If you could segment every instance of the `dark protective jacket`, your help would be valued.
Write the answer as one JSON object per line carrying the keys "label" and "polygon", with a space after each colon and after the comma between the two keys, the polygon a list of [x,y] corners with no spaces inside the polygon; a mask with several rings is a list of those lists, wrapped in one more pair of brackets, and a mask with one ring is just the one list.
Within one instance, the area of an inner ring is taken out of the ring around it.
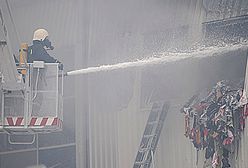
{"label": "dark protective jacket", "polygon": [[37,40],[34,40],[33,43],[33,45],[28,48],[28,58],[27,62],[29,63],[33,63],[33,61],[44,61],[46,63],[60,63],[59,61],[52,57],[47,53],[46,49],[44,49],[42,42]]}

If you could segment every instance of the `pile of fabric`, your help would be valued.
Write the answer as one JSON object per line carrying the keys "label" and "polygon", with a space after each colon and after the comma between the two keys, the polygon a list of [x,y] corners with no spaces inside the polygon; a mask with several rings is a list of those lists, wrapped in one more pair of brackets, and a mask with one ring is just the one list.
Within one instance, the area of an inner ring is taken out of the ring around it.
{"label": "pile of fabric", "polygon": [[229,81],[220,81],[211,90],[206,93],[203,92],[193,96],[184,106],[181,110],[182,113],[184,113],[185,121],[185,136],[189,138],[192,142],[194,146],[197,150],[205,150],[205,167],[222,168],[227,168],[231,167],[229,158],[231,153],[233,153],[238,150],[238,143],[240,139],[240,133],[244,130],[245,126],[245,120],[248,115],[247,100],[243,93],[243,89],[238,85],[234,85]]}

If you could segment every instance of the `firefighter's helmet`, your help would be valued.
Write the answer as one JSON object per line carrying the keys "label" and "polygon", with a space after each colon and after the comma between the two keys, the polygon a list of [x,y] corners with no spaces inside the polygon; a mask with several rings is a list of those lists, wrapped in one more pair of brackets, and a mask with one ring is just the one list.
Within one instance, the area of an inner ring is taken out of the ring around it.
{"label": "firefighter's helmet", "polygon": [[35,30],[33,37],[33,40],[37,40],[42,41],[47,37],[48,37],[48,31],[44,29],[39,29]]}

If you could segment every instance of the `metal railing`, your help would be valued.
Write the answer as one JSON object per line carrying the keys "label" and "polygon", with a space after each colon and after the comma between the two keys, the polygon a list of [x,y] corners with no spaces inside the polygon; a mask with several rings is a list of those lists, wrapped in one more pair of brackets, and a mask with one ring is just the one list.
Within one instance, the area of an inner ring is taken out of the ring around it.
{"label": "metal railing", "polygon": [[[1,101],[0,106],[0,125],[4,128],[8,127],[17,128],[26,128],[36,125],[34,122],[41,122],[42,118],[56,118],[62,121],[63,117],[63,78],[63,74],[62,70],[59,70],[57,63],[45,63],[44,68],[36,67],[31,62],[26,69],[26,73],[22,75],[24,89],[11,91],[0,89],[1,94],[0,101]],[[41,126],[45,126],[42,123]]]}

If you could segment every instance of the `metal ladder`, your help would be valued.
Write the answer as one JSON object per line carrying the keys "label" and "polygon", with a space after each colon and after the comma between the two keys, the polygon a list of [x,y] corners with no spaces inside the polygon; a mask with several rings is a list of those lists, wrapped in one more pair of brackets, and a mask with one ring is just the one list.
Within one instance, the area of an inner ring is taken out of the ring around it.
{"label": "metal ladder", "polygon": [[163,126],[164,121],[169,108],[169,104],[167,103],[156,102],[153,105],[147,121],[147,122],[143,135],[134,164],[133,168],[150,168],[159,139]]}

